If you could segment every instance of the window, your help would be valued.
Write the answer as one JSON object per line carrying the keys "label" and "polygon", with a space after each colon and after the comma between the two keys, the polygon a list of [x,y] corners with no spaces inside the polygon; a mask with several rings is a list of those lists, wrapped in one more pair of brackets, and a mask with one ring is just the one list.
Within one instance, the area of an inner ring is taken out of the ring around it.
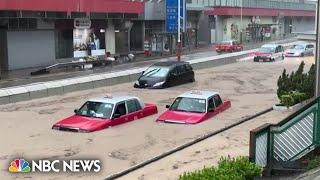
{"label": "window", "polygon": [[310,44],[311,45],[307,45],[307,48],[310,49],[314,48],[314,46]]}
{"label": "window", "polygon": [[131,99],[133,100],[128,100],[127,103],[128,113],[130,113],[138,111],[141,109],[141,106],[137,99]]}
{"label": "window", "polygon": [[206,100],[204,99],[189,98],[185,97],[178,97],[171,106],[170,109],[170,110],[177,111],[188,112],[201,113],[205,113],[206,111]]}
{"label": "window", "polygon": [[191,65],[190,64],[186,64],[184,65],[186,70],[187,71],[189,72],[193,70]]}
{"label": "window", "polygon": [[222,101],[219,95],[216,95],[212,98],[214,98],[214,100],[216,107],[220,106],[222,103]]}
{"label": "window", "polygon": [[121,104],[120,102],[117,106],[114,114],[120,114],[121,116],[127,114],[126,109],[125,103],[123,101]]}
{"label": "window", "polygon": [[85,116],[89,117],[106,118],[110,118],[113,108],[113,104],[97,102],[94,102],[88,101],[78,110],[77,115]]}
{"label": "window", "polygon": [[208,112],[215,109],[214,98],[213,97],[209,99],[208,102]]}
{"label": "window", "polygon": [[176,67],[178,74],[182,74],[186,72],[186,70],[183,65],[179,65]]}
{"label": "window", "polygon": [[281,52],[284,52],[284,47],[282,46],[280,46],[281,50]]}
{"label": "window", "polygon": [[149,67],[142,75],[144,77],[166,77],[169,71],[169,68],[168,67],[152,66],[153,67]]}

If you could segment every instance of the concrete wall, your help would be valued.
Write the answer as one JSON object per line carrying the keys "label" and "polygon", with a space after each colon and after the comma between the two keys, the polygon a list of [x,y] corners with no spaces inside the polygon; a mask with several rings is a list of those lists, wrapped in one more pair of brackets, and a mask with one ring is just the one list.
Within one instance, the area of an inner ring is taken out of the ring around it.
{"label": "concrete wall", "polygon": [[113,25],[112,21],[108,21],[108,25],[106,30],[105,33],[105,40],[106,52],[110,52],[111,54],[115,54],[116,50],[115,51],[116,46],[115,41],[115,32],[114,23]]}
{"label": "concrete wall", "polygon": [[199,19],[199,28],[198,35],[200,44],[201,43],[208,43],[206,44],[210,43],[210,35],[209,20],[209,16],[203,14],[205,13],[201,12]]}
{"label": "concrete wall", "polygon": [[8,70],[12,70],[24,68],[42,66],[46,66],[51,64],[55,62],[55,38],[53,30],[46,31],[12,31],[7,32],[8,52],[8,66],[9,64]]}
{"label": "concrete wall", "polygon": [[155,2],[157,1],[153,1],[151,2],[146,2],[145,5],[145,9],[144,20],[165,20],[166,13],[165,6],[165,1],[161,1],[160,3]]}
{"label": "concrete wall", "polygon": [[304,17],[298,18],[300,17],[294,17],[292,20],[292,26],[293,24],[292,31],[295,32],[302,32],[311,31],[315,31],[315,19],[314,17],[310,17],[308,18]]}
{"label": "concrete wall", "polygon": [[215,26],[216,32],[216,39],[215,37],[216,42],[221,42],[223,39],[223,33],[224,35],[223,27],[224,29],[223,22],[223,17],[221,16],[215,16],[216,18],[216,22]]}

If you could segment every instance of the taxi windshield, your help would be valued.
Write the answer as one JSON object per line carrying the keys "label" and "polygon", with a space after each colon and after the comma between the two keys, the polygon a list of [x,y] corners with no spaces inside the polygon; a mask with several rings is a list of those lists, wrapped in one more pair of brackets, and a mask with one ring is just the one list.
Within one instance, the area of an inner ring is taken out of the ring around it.
{"label": "taxi windshield", "polygon": [[78,110],[77,115],[89,117],[101,118],[106,119],[110,119],[112,113],[113,107],[115,105],[107,103],[97,102],[88,101]]}
{"label": "taxi windshield", "polygon": [[169,68],[169,67],[153,66],[151,67],[150,67],[141,75],[144,77],[166,77],[170,69]]}
{"label": "taxi windshield", "polygon": [[266,53],[273,53],[274,52],[274,48],[268,47],[261,47],[259,50],[259,52]]}
{"label": "taxi windshield", "polygon": [[206,111],[206,100],[204,99],[191,98],[183,97],[178,97],[174,102],[170,108],[170,110],[177,111],[190,112],[201,113],[205,113]]}
{"label": "taxi windshield", "polygon": [[294,49],[298,49],[296,50],[304,49],[304,46],[302,45],[295,45],[291,48]]}

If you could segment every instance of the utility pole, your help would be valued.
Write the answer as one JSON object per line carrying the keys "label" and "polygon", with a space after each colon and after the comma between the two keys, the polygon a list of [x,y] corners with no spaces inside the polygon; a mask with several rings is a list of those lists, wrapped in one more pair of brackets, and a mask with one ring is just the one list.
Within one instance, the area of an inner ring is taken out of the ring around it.
{"label": "utility pole", "polygon": [[320,13],[319,12],[320,8],[319,6],[320,4],[318,0],[317,4],[316,17],[316,54],[315,58],[316,68],[316,82],[315,93],[315,97],[319,97],[320,95],[320,77],[319,79],[320,73],[320,60],[319,62],[320,54],[320,37],[319,39],[320,31],[320,26],[319,22],[320,18],[319,17]]}
{"label": "utility pole", "polygon": [[240,42],[242,45],[243,39],[243,0],[241,0],[241,4],[240,15],[241,16],[240,19],[241,17],[240,24]]}
{"label": "utility pole", "polygon": [[180,61],[181,59],[181,48],[182,50],[181,41],[181,0],[178,0],[178,33],[177,48],[177,60]]}

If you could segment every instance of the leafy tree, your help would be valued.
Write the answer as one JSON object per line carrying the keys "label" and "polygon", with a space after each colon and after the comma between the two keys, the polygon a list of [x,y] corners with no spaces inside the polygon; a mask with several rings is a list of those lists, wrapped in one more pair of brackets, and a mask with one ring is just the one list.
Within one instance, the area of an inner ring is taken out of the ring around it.
{"label": "leafy tree", "polygon": [[301,102],[314,96],[315,86],[315,80],[316,68],[314,64],[310,67],[310,69],[308,73],[304,73],[305,62],[301,62],[297,71],[293,72],[292,71],[290,75],[286,73],[286,69],[283,70],[282,74],[278,79],[277,85],[278,85],[277,95],[281,102],[281,103],[287,105],[285,106],[290,106]]}

